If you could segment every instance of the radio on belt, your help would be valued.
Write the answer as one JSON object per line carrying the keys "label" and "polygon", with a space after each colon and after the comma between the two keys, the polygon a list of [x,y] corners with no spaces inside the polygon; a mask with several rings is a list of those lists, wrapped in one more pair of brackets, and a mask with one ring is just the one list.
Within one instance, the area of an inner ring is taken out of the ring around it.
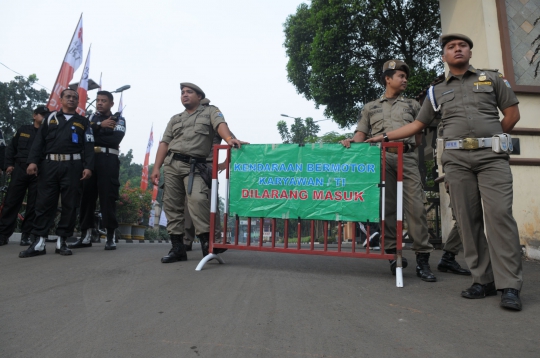
{"label": "radio on belt", "polygon": [[492,148],[493,152],[498,153],[511,153],[513,150],[512,139],[510,135],[505,133],[497,135],[496,135],[492,137]]}

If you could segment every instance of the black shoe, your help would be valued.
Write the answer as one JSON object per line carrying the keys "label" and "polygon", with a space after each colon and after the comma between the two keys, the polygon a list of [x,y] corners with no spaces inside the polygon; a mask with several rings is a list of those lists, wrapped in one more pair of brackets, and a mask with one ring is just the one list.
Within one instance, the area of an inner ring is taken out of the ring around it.
{"label": "black shoe", "polygon": [[92,242],[90,241],[86,243],[84,242],[85,238],[80,237],[82,238],[77,239],[75,243],[71,244],[68,245],[68,248],[72,249],[83,248],[92,247]]}
{"label": "black shoe", "polygon": [[22,233],[21,236],[20,246],[30,246],[32,244],[32,240],[30,238],[30,234],[28,233]]}
{"label": "black shoe", "polygon": [[56,250],[55,248],[55,253],[59,254],[63,256],[67,256],[72,255],[72,251],[68,248],[66,243],[67,237],[59,237],[57,241]]}
{"label": "black shoe", "polygon": [[107,239],[104,250],[116,250],[115,234],[115,230],[113,229],[107,229]]}
{"label": "black shoe", "polygon": [[162,257],[161,262],[164,263],[170,263],[180,261],[187,261],[187,256],[185,246],[183,243],[183,235],[170,235],[172,246],[167,256]]}
{"label": "black shoe", "polygon": [[[395,259],[391,259],[393,260],[389,260],[390,265],[390,269],[393,275],[395,276],[396,274],[397,260]],[[402,267],[403,269],[407,267],[408,266],[408,262],[406,258],[402,256]]]}
{"label": "black shoe", "polygon": [[429,261],[430,254],[428,253],[417,253],[416,256],[417,265],[416,268],[417,276],[421,278],[423,281],[430,282],[436,282],[437,280],[430,268]]}
{"label": "black shoe", "polygon": [[501,307],[513,310],[521,311],[522,309],[522,304],[519,295],[520,291],[516,289],[508,288],[504,289],[503,288],[503,293],[502,293],[500,305]]}
{"label": "black shoe", "polygon": [[497,290],[496,290],[494,282],[483,285],[478,283],[474,283],[471,287],[461,292],[461,296],[465,298],[474,299],[479,299],[484,298],[488,296],[492,296],[497,295]]}
{"label": "black shoe", "polygon": [[37,237],[30,246],[29,248],[19,253],[19,258],[25,258],[38,256],[47,254],[46,253],[45,242],[45,238],[43,237]]}
{"label": "black shoe", "polygon": [[9,237],[4,236],[0,236],[0,246],[7,245],[9,241]]}
{"label": "black shoe", "polygon": [[464,275],[471,276],[471,272],[468,270],[463,268],[459,265],[455,259],[455,254],[445,251],[439,263],[438,264],[437,269],[442,272],[447,272],[449,271],[456,274],[460,275]]}

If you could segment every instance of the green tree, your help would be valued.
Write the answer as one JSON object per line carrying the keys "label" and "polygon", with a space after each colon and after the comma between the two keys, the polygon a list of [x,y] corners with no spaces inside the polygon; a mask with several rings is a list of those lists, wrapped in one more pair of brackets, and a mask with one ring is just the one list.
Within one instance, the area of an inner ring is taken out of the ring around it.
{"label": "green tree", "polygon": [[353,133],[340,133],[333,131],[331,131],[319,137],[318,141],[324,143],[337,143],[344,139],[351,138],[353,137]]}
{"label": "green tree", "polygon": [[314,100],[317,108],[321,105],[325,105],[325,116],[331,118],[342,127],[347,127],[356,122],[358,114],[364,104],[379,96],[383,91],[383,87],[378,83],[383,63],[392,58],[402,59],[411,67],[411,78],[406,94],[413,96],[428,84],[436,75],[437,70],[442,71],[438,41],[440,34],[440,21],[438,0],[415,1],[407,0],[312,0],[310,5],[304,4],[299,5],[295,14],[289,16],[284,24],[285,41],[284,46],[289,60],[287,64],[288,79],[296,88],[298,93],[302,94],[309,100]]}
{"label": "green tree", "polygon": [[44,89],[36,89],[32,87],[38,80],[37,75],[33,74],[27,78],[20,76],[15,76],[15,79],[9,82],[0,82],[0,129],[3,133],[6,141],[12,138],[18,128],[23,125],[33,123],[33,109],[40,104],[46,103],[49,97],[49,93]]}
{"label": "green tree", "polygon": [[312,117],[307,117],[303,122],[302,118],[296,117],[289,131],[286,122],[282,120],[278,122],[277,127],[283,142],[284,143],[294,143],[298,144],[313,143],[317,141],[317,134],[320,130],[319,125],[315,124]]}
{"label": "green tree", "polygon": [[133,157],[133,151],[131,148],[126,154],[122,153],[119,155],[120,165],[120,171],[119,180],[122,185],[127,182],[130,181],[130,186],[135,188],[140,187],[143,166],[142,164],[132,163]]}

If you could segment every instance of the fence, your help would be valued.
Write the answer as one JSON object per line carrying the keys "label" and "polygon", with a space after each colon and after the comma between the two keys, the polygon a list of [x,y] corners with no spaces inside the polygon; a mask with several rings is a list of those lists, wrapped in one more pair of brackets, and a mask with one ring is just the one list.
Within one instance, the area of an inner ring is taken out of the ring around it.
{"label": "fence", "polygon": [[[403,287],[402,262],[402,229],[403,209],[402,200],[403,186],[402,182],[403,178],[403,144],[399,142],[381,143],[381,181],[379,185],[381,191],[380,210],[381,221],[380,252],[374,252],[370,247],[370,238],[369,225],[367,227],[367,244],[365,249],[358,249],[356,243],[356,229],[353,224],[353,238],[350,250],[344,250],[342,222],[338,222],[337,243],[337,250],[332,250],[328,244],[328,221],[324,221],[324,240],[322,245],[315,243],[314,230],[315,220],[306,220],[310,228],[310,243],[302,248],[301,237],[301,228],[304,222],[298,217],[297,243],[289,246],[289,219],[285,219],[283,238],[283,248],[276,243],[276,219],[271,217],[271,234],[270,241],[265,243],[263,239],[263,224],[259,228],[259,238],[257,244],[252,244],[251,235],[252,218],[248,218],[247,239],[245,243],[239,243],[239,217],[235,217],[235,231],[234,240],[227,241],[229,210],[230,173],[231,146],[223,145],[214,146],[213,153],[214,162],[212,176],[210,230],[210,241],[209,254],[201,260],[196,269],[199,272],[208,261],[215,259],[221,264],[225,263],[221,256],[212,252],[214,248],[299,254],[312,255],[378,259],[396,259],[396,287]],[[398,161],[397,182],[397,201],[396,254],[386,254],[384,248],[385,194],[386,158],[387,148],[397,148]],[[227,154],[226,161],[226,175],[225,182],[226,192],[223,219],[223,238],[222,243],[215,243],[214,235],[217,216],[218,194],[218,167],[220,150],[226,150]],[[262,222],[265,218],[260,218]]]}

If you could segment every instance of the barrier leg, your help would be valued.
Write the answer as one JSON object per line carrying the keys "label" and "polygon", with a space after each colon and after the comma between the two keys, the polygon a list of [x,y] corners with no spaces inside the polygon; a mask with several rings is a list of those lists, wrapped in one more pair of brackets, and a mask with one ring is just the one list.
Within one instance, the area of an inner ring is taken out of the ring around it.
{"label": "barrier leg", "polygon": [[403,287],[403,282],[402,263],[402,255],[401,250],[398,250],[397,252],[396,263],[397,267],[396,268],[396,287],[401,288],[399,287]]}
{"label": "barrier leg", "polygon": [[195,270],[197,271],[201,271],[204,265],[209,261],[213,259],[216,259],[220,264],[224,264],[225,263],[224,261],[219,255],[211,253],[206,256],[200,261]]}

